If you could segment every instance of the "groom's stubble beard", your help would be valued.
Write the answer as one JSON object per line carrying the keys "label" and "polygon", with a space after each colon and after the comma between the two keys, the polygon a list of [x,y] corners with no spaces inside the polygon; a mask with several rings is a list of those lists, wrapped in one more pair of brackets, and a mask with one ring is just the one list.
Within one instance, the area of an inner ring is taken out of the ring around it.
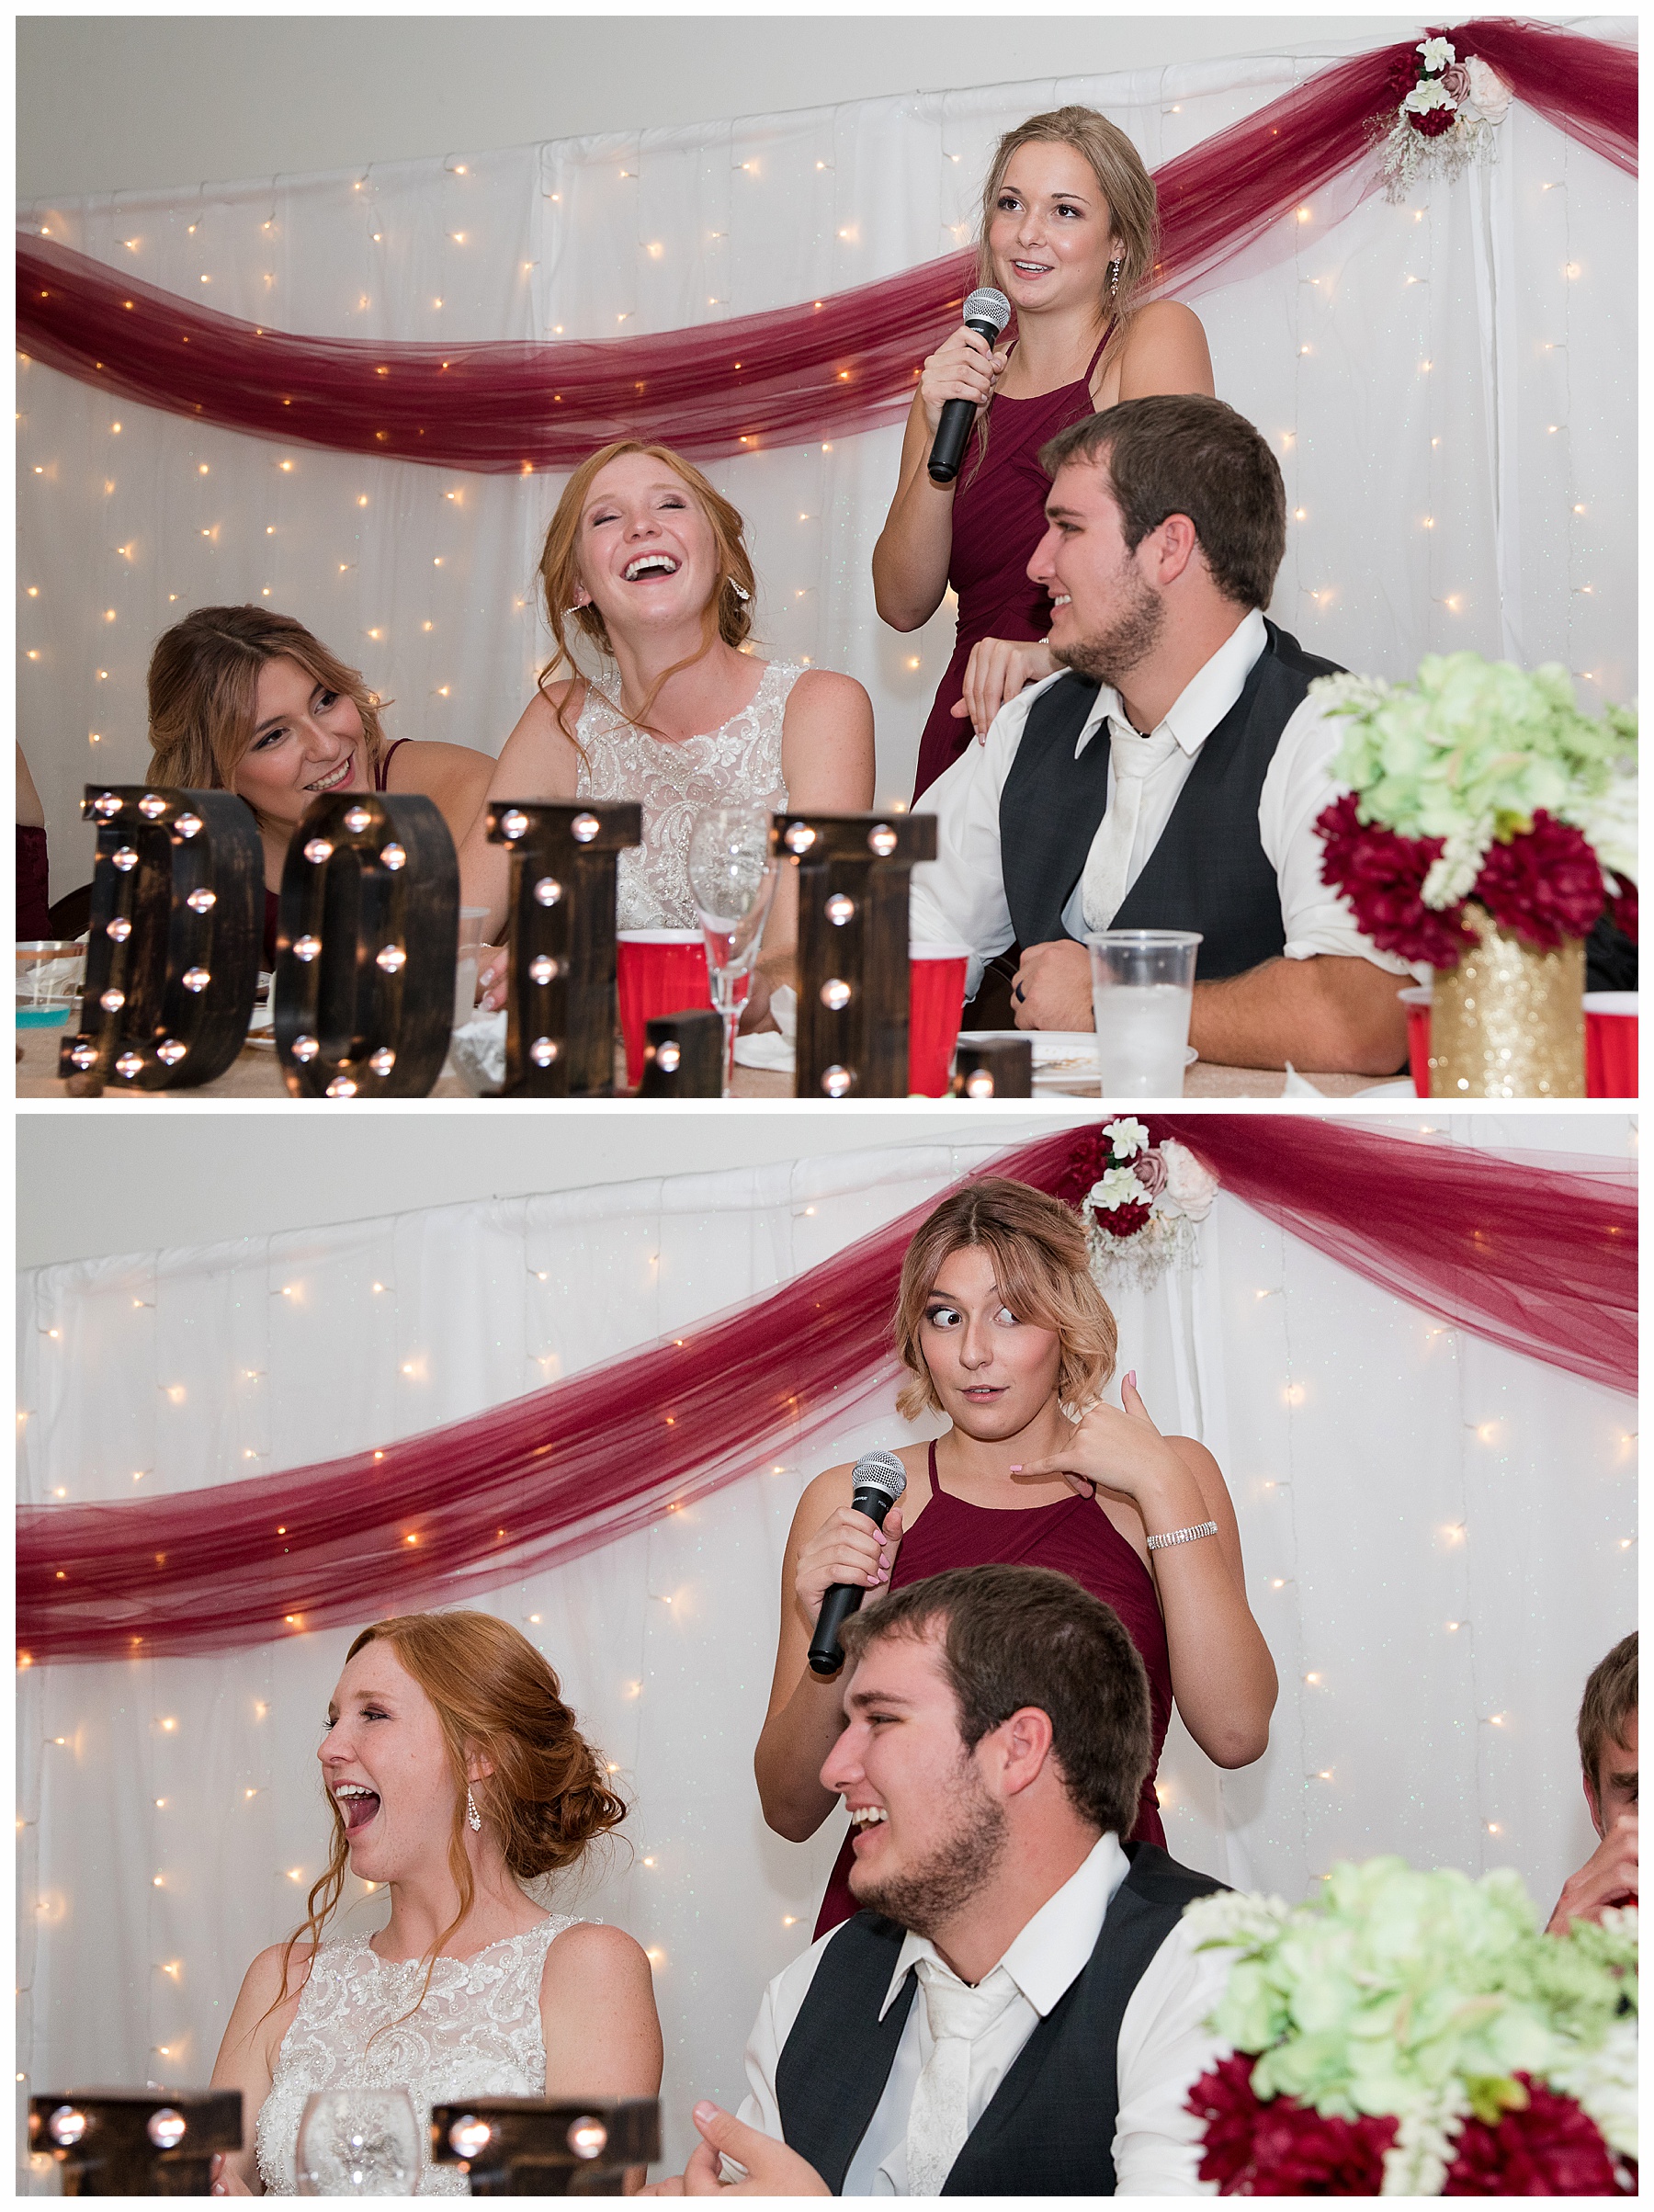
{"label": "groom's stubble beard", "polygon": [[1132,673],[1149,658],[1161,641],[1165,622],[1164,599],[1143,580],[1128,554],[1116,573],[1121,600],[1113,620],[1104,629],[1064,648],[1051,648],[1054,659],[1087,679],[1123,691]]}
{"label": "groom's stubble beard", "polygon": [[851,1884],[857,1906],[879,1912],[912,1933],[931,1938],[992,1879],[1002,1862],[1007,1843],[1008,1820],[1003,1807],[983,1787],[969,1753],[963,1755],[957,1784],[948,1795],[957,1818],[950,1832],[917,1865],[866,1885]]}

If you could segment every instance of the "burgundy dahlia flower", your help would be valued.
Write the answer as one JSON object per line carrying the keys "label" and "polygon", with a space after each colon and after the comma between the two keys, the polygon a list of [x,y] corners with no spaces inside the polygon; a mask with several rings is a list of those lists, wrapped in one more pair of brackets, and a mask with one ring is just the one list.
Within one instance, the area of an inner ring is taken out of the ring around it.
{"label": "burgundy dahlia flower", "polygon": [[1451,968],[1475,943],[1462,921],[1462,906],[1438,912],[1423,905],[1422,883],[1444,846],[1440,838],[1408,838],[1382,825],[1359,822],[1356,796],[1346,793],[1323,811],[1315,825],[1324,843],[1320,879],[1345,893],[1360,928],[1380,949],[1442,969]]}
{"label": "burgundy dahlia flower", "polygon": [[1540,2195],[1611,2196],[1629,2193],[1617,2181],[1613,2158],[1597,2127],[1573,2098],[1552,2092],[1520,2072],[1516,2078],[1529,2093],[1526,2109],[1504,2112],[1494,2128],[1473,2117],[1464,2122],[1442,2194],[1519,2195]]}
{"label": "burgundy dahlia flower", "polygon": [[1422,61],[1415,49],[1409,49],[1397,53],[1389,64],[1387,75],[1388,90],[1393,103],[1399,105],[1416,85],[1422,74]]}
{"label": "burgundy dahlia flower", "polygon": [[1447,108],[1433,108],[1423,111],[1406,110],[1406,119],[1413,130],[1422,135],[1433,138],[1445,133],[1453,128],[1457,119],[1456,109]]}
{"label": "burgundy dahlia flower", "polygon": [[1377,2195],[1381,2187],[1384,2154],[1397,2133],[1396,2118],[1363,2116],[1353,2122],[1320,2116],[1286,2095],[1261,2104],[1252,2091],[1250,2079],[1254,2060],[1250,2055],[1234,2054],[1199,2080],[1191,2092],[1187,2108],[1207,2123],[1199,2179],[1218,2183],[1221,2195]]}
{"label": "burgundy dahlia flower", "polygon": [[1535,814],[1532,829],[1490,849],[1471,893],[1501,925],[1540,947],[1554,947],[1568,938],[1586,936],[1602,913],[1605,899],[1600,865],[1592,847],[1578,829],[1541,810]]}
{"label": "burgundy dahlia flower", "polygon": [[1145,1226],[1150,1217],[1151,1208],[1148,1202],[1125,1204],[1111,1209],[1099,1208],[1093,1217],[1101,1227],[1117,1239],[1125,1240],[1134,1235]]}

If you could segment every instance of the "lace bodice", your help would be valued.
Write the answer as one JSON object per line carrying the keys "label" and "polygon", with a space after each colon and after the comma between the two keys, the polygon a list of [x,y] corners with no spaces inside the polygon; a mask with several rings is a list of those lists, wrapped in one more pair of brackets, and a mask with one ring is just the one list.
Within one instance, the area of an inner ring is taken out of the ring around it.
{"label": "lace bodice", "polygon": [[617,926],[622,930],[697,927],[697,917],[687,877],[687,849],[697,810],[707,805],[747,801],[778,811],[787,803],[781,758],[785,703],[803,668],[799,663],[768,663],[751,703],[715,732],[667,743],[633,728],[618,712],[619,675],[613,671],[592,681],[576,730],[582,754],[576,793],[582,799],[640,800],[642,808],[643,844],[618,856]]}
{"label": "lace bodice", "polygon": [[[546,2061],[539,2009],[540,1980],[549,1943],[576,1921],[552,1914],[533,1927],[465,1959],[438,1959],[425,2002],[405,2019],[424,1983],[425,1961],[384,1962],[372,1952],[367,1934],[324,1941],[317,1951],[294,2018],[279,2048],[269,2093],[256,2116],[256,2160],[267,2194],[295,2195],[298,2132],[306,2100],[313,2091],[354,2084],[406,2087],[422,2128],[433,2104],[482,2095],[544,2096]],[[417,2194],[466,2195],[468,2179],[455,2169],[426,2167]]]}

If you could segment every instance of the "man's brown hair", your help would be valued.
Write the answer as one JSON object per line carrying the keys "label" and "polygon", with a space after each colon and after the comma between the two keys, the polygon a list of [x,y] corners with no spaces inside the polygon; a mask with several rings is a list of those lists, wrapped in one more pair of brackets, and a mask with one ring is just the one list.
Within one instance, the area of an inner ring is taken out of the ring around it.
{"label": "man's brown hair", "polygon": [[960,1734],[967,1753],[1015,1712],[1029,1706],[1045,1711],[1052,1725],[1052,1751],[1071,1803],[1084,1819],[1124,1838],[1135,1823],[1141,1787],[1152,1763],[1150,1699],[1145,1665],[1116,1612],[1065,1574],[1044,1568],[992,1564],[942,1572],[900,1591],[847,1620],[840,1636],[849,1668],[859,1664],[870,1644],[899,1635],[923,1641],[937,1634],[946,1675],[957,1699]]}
{"label": "man's brown hair", "polygon": [[1052,478],[1071,460],[1105,466],[1130,552],[1173,514],[1189,517],[1213,581],[1222,595],[1248,608],[1263,608],[1270,600],[1286,546],[1286,495],[1281,471],[1267,443],[1253,425],[1227,403],[1202,394],[1153,395],[1119,403],[1064,428],[1041,448],[1039,461]]}
{"label": "man's brown hair", "polygon": [[1637,1631],[1633,1631],[1614,1647],[1593,1670],[1587,1681],[1578,1720],[1578,1741],[1583,1772],[1594,1796],[1601,1798],[1600,1771],[1603,1752],[1610,1743],[1623,1740],[1626,1724],[1637,1708]]}

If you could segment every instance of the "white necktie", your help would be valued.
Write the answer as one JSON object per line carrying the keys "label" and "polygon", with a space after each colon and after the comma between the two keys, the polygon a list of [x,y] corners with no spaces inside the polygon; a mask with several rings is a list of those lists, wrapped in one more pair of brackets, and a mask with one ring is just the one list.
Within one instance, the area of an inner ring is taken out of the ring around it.
{"label": "white necktie", "polygon": [[1018,1994],[1015,1982],[1003,1966],[996,1967],[976,1988],[963,1983],[938,1961],[922,1957],[916,1966],[933,2040],[931,2053],[920,2075],[910,2109],[906,2139],[908,2195],[934,2195],[939,2193],[969,2132],[969,2089],[972,2046]]}
{"label": "white necktie", "polygon": [[1176,750],[1176,738],[1163,726],[1146,738],[1110,716],[1106,724],[1111,746],[1112,788],[1106,811],[1088,855],[1082,879],[1082,909],[1088,928],[1098,932],[1110,927],[1132,881],[1131,863],[1148,777]]}

